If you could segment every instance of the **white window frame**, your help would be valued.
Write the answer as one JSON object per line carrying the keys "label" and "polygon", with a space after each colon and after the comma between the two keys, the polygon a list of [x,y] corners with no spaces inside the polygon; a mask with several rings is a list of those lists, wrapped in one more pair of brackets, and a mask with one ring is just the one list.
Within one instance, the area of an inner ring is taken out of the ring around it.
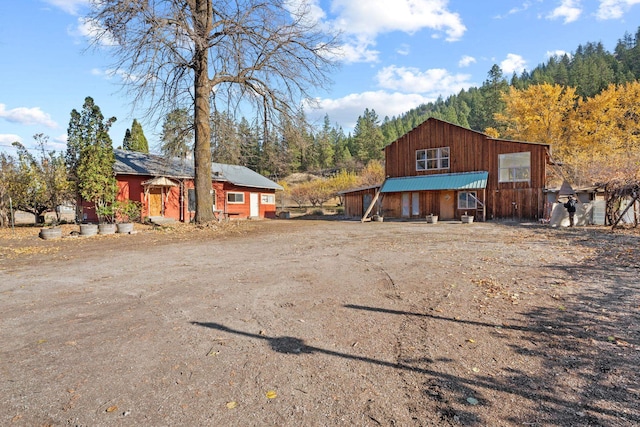
{"label": "white window frame", "polygon": [[416,171],[436,170],[449,169],[450,165],[450,147],[440,147],[436,148],[416,150]]}
{"label": "white window frame", "polygon": [[[477,193],[474,191],[459,191],[458,194],[458,210],[473,210],[477,209]],[[473,197],[469,197],[470,194]]]}
{"label": "white window frame", "polygon": [[262,193],[261,196],[261,204],[265,204],[274,205],[275,203],[275,196],[274,194],[266,193]]}
{"label": "white window frame", "polygon": [[[498,160],[498,173],[499,183],[516,182],[530,182],[531,178],[531,152],[517,152],[515,153],[510,153],[500,154]],[[512,163],[516,163],[515,167]]]}
{"label": "white window frame", "polygon": [[[227,192],[227,202],[230,204],[244,204],[245,202],[245,193],[243,192]],[[234,196],[234,200],[230,200],[230,195],[239,196],[237,195],[241,196],[241,201],[236,201]]]}

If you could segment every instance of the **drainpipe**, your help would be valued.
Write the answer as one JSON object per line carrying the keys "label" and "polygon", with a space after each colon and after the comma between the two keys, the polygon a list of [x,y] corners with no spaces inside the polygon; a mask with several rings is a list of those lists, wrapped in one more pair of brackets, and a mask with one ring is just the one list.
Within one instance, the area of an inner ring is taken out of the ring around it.
{"label": "drainpipe", "polygon": [[180,180],[180,204],[179,202],[180,208],[180,212],[179,216],[180,222],[184,222],[184,180]]}

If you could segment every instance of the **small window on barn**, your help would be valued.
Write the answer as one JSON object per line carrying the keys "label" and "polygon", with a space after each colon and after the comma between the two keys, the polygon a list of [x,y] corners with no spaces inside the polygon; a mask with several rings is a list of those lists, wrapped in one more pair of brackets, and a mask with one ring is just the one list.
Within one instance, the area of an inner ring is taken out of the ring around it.
{"label": "small window on barn", "polygon": [[458,192],[458,209],[477,209],[477,197],[476,192]]}
{"label": "small window on barn", "polygon": [[526,182],[530,181],[530,173],[531,157],[530,152],[518,152],[520,153],[499,154],[499,182]]}
{"label": "small window on barn", "polygon": [[245,203],[244,202],[244,193],[240,192],[228,192],[227,195],[227,199],[228,203],[239,204]]}
{"label": "small window on barn", "polygon": [[275,195],[271,194],[262,194],[261,197],[261,203],[264,204],[275,204]]}
{"label": "small window on barn", "polygon": [[416,171],[427,170],[448,169],[450,157],[449,152],[449,147],[440,147],[440,148],[417,150],[416,153]]}
{"label": "small window on barn", "polygon": [[196,210],[196,206],[195,189],[188,189],[188,211],[191,212],[195,212]]}

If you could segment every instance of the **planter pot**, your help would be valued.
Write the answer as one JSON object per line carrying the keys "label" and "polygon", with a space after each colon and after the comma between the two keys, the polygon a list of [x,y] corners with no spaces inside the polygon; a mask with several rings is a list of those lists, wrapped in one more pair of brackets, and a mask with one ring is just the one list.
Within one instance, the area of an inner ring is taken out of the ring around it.
{"label": "planter pot", "polygon": [[429,223],[436,224],[438,221],[438,216],[436,215],[429,215],[425,217],[428,224]]}
{"label": "planter pot", "polygon": [[117,232],[121,234],[130,234],[133,232],[133,228],[134,224],[132,223],[120,223],[116,224],[117,228]]}
{"label": "planter pot", "polygon": [[471,216],[463,215],[461,218],[462,223],[472,223],[474,219],[474,216]]}
{"label": "planter pot", "polygon": [[379,215],[375,215],[372,217],[373,221],[379,222],[383,222],[383,217]]}
{"label": "planter pot", "polygon": [[115,234],[116,230],[116,224],[108,223],[98,224],[98,230],[99,234],[103,235],[110,234]]}
{"label": "planter pot", "polygon": [[54,228],[42,228],[39,234],[39,237],[45,240],[47,240],[58,239],[62,237],[62,232],[61,228],[57,227],[52,227]]}
{"label": "planter pot", "polygon": [[96,224],[80,224],[80,235],[83,236],[92,236],[97,234],[98,232],[98,225]]}

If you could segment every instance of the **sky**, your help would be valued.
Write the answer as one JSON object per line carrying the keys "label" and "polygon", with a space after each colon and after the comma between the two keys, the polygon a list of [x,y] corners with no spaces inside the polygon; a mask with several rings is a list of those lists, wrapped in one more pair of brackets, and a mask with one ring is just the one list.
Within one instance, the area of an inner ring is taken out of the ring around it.
{"label": "sky", "polygon": [[[325,116],[349,133],[366,108],[374,109],[380,120],[399,115],[422,104],[457,93],[464,89],[481,86],[493,64],[499,65],[506,77],[532,69],[548,60],[551,55],[574,52],[581,43],[601,42],[610,53],[625,33],[635,34],[640,25],[640,0],[347,0],[307,0],[313,4],[313,17],[332,31],[339,31],[343,36],[339,69],[331,74],[332,85],[315,93],[318,109],[306,109],[307,118],[320,127]],[[115,146],[120,145],[134,118],[140,121],[152,151],[157,151],[160,129],[150,120],[144,119],[144,108],[133,109],[131,96],[122,90],[122,79],[110,72],[114,59],[103,51],[88,49],[87,28],[83,19],[89,0],[0,0],[0,151],[15,155],[11,142],[18,141],[30,149],[35,147],[33,135],[41,133],[48,137],[49,150],[65,150],[66,133],[72,109],[81,110],[85,97],[91,96],[106,118],[114,116],[118,119],[109,132]]]}

